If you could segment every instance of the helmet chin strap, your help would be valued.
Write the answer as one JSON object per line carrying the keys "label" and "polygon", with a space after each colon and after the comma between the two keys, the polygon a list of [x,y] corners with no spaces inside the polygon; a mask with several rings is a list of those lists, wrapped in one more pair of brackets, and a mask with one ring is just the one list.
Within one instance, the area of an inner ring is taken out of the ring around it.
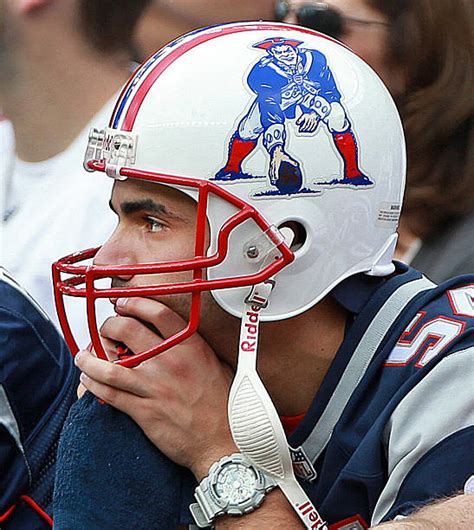
{"label": "helmet chin strap", "polygon": [[266,307],[275,283],[274,279],[270,279],[253,287],[249,295],[245,300],[240,332],[237,368],[230,392],[228,406],[228,417],[233,438],[240,451],[259,469],[274,479],[304,524],[307,529],[327,530],[327,526],[296,479],[285,433],[278,414],[272,401],[257,372],[257,359],[260,313]]}

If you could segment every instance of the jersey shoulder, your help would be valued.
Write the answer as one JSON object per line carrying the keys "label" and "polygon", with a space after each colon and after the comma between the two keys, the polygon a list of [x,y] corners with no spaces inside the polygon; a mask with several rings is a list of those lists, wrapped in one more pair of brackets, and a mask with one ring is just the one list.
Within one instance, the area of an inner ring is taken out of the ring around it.
{"label": "jersey shoulder", "polygon": [[[20,416],[24,416],[22,425],[34,425],[44,410],[48,410],[51,404],[76,378],[76,372],[70,352],[63,338],[55,326],[36,302],[4,269],[0,268],[0,345],[0,385],[4,390],[14,411]],[[25,393],[25,385],[33,391]]]}
{"label": "jersey shoulder", "polygon": [[[13,504],[17,504],[20,495],[29,494],[49,514],[51,506],[51,493],[54,481],[54,467],[56,446],[63,423],[69,408],[75,399],[78,377],[69,351],[59,332],[34,300],[4,269],[0,268],[0,405],[3,423],[0,430],[0,467],[2,471],[0,478],[0,514],[5,512]],[[4,523],[6,528],[35,528],[38,515],[20,505]]]}
{"label": "jersey shoulder", "polygon": [[13,277],[6,269],[0,266],[0,309],[5,316],[10,315],[12,320],[21,316],[26,319],[32,319],[37,320],[38,317],[46,322],[50,321],[48,316],[33,298]]}
{"label": "jersey shoulder", "polygon": [[395,367],[411,366],[420,369],[449,355],[474,346],[474,276],[466,275],[446,282],[429,291],[414,303],[411,309],[411,317],[409,322],[401,327],[395,327],[392,336],[393,347],[388,355],[385,365]]}

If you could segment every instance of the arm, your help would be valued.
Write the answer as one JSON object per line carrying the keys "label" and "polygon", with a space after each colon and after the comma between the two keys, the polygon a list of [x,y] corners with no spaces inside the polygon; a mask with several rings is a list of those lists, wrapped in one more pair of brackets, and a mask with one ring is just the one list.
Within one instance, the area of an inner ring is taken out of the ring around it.
{"label": "arm", "polygon": [[[452,530],[464,530],[468,528],[474,528],[474,495],[460,494],[452,498],[436,502],[424,507],[411,516],[399,521],[391,521],[371,528],[385,530],[442,530],[448,528]],[[284,529],[291,528],[302,528],[301,521],[297,518],[280,491],[278,490],[269,494],[261,508],[253,513],[239,519],[225,518],[216,525],[217,530],[243,529],[280,528]]]}
{"label": "arm", "polygon": [[288,80],[270,68],[267,63],[258,63],[251,71],[248,77],[248,84],[250,88],[256,95],[258,105],[260,113],[261,124],[265,130],[273,126],[280,126],[284,131],[285,116],[282,107],[282,90]]}
{"label": "arm", "polygon": [[[208,474],[209,467],[223,456],[237,452],[229,430],[227,415],[227,401],[232,373],[227,366],[221,363],[200,336],[195,335],[192,339],[131,370],[96,358],[90,352],[84,351],[77,358],[77,365],[89,375],[82,375],[83,384],[97,396],[132,417],[140,426],[151,441],[173,461],[190,469],[198,481]],[[164,336],[169,336],[183,327],[184,322],[166,306],[150,299],[132,299],[127,302],[127,308],[120,309],[122,315],[109,320],[101,330],[108,348],[108,354],[113,357],[113,344],[119,340],[138,352],[160,339],[150,328],[150,324]],[[268,495],[261,508],[244,517],[223,517],[217,521],[217,528],[301,528],[299,520],[281,493],[275,490]],[[147,318],[148,326],[140,323]],[[129,318],[133,314],[136,318]]]}
{"label": "arm", "polygon": [[[212,350],[199,335],[195,334],[186,341],[133,369],[126,368],[97,358],[89,351],[82,351],[76,358],[76,363],[83,372],[81,379],[84,386],[99,398],[132,417],[141,427],[149,439],[171,460],[191,470],[197,476],[222,456],[236,451],[227,421],[227,399],[232,375],[229,367],[220,362]],[[137,352],[147,349],[184,328],[186,324],[179,316],[166,306],[152,299],[136,298],[127,300],[126,306],[116,307],[120,315],[107,320],[100,330],[110,360],[115,360],[115,345],[121,342]]]}
{"label": "arm", "polygon": [[[249,86],[256,95],[256,102],[258,106],[261,124],[264,130],[263,135],[263,144],[270,157],[269,173],[270,181],[274,185],[278,179],[282,162],[287,162],[297,167],[299,163],[291,157],[286,151],[285,146],[286,141],[285,116],[282,107],[282,90],[287,80],[275,72],[267,65],[263,65],[260,63],[254,67],[249,75],[248,82]],[[265,71],[265,75],[261,74]]]}
{"label": "arm", "polygon": [[269,528],[279,530],[283,530],[304,528],[300,520],[279,489],[275,489],[267,495],[262,505],[255,511],[242,517],[221,517],[216,522],[216,530],[259,530]]}
{"label": "arm", "polygon": [[393,521],[372,527],[387,530],[440,530],[447,528],[454,530],[461,530],[470,528],[474,528],[474,495],[466,494],[461,494],[446,500],[438,501],[426,506],[410,516],[400,521]]}
{"label": "arm", "polygon": [[320,86],[320,90],[319,94],[330,103],[335,102],[341,102],[341,95],[336,85],[336,83],[331,70],[324,56],[320,52],[312,51],[313,59],[313,66],[310,73],[310,77]]}

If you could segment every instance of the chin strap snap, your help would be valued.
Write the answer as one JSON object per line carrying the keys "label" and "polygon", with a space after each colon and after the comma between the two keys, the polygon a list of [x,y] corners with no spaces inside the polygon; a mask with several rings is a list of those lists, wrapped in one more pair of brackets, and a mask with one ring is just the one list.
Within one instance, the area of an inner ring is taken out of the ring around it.
{"label": "chin strap snap", "polygon": [[285,433],[278,414],[272,401],[256,370],[260,315],[262,310],[267,306],[275,281],[271,279],[253,287],[245,300],[240,332],[238,361],[236,374],[230,392],[228,407],[228,414],[231,431],[235,442],[240,451],[260,470],[274,479],[304,524],[307,529],[327,530],[327,526],[298,482],[293,471],[292,461]]}

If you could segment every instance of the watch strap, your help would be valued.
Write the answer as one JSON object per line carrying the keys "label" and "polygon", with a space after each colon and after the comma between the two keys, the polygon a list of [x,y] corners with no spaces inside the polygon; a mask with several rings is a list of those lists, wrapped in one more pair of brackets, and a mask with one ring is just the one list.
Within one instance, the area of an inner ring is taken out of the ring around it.
{"label": "watch strap", "polygon": [[209,497],[203,493],[202,487],[197,487],[195,491],[195,497],[197,502],[191,504],[189,508],[194,519],[196,523],[199,528],[205,528],[211,526],[215,518],[222,513],[222,510],[216,510],[217,506],[212,507],[208,499]]}

